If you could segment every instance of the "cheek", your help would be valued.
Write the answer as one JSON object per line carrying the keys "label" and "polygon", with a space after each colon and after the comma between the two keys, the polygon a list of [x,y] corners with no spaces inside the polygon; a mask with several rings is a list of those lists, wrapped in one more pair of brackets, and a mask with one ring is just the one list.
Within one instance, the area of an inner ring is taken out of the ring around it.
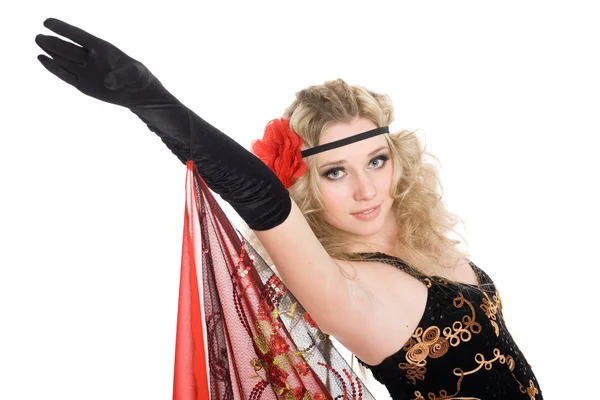
{"label": "cheek", "polygon": [[393,169],[390,165],[390,167],[385,169],[378,177],[377,183],[378,191],[387,195],[391,195],[393,183]]}
{"label": "cheek", "polygon": [[347,197],[348,196],[347,191],[342,184],[336,182],[332,183],[328,182],[323,182],[319,187],[324,204],[326,208],[326,214],[333,216],[344,211],[345,213]]}

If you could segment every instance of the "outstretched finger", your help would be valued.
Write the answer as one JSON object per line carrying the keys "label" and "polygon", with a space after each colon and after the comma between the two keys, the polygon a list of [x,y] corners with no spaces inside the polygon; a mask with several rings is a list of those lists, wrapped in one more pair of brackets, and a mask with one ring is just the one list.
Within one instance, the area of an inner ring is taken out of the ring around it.
{"label": "outstretched finger", "polygon": [[38,55],[37,59],[38,59],[47,70],[59,78],[67,83],[72,85],[76,87],[78,82],[77,76],[73,74],[64,68],[59,65],[56,61],[44,55]]}
{"label": "outstretched finger", "polygon": [[59,57],[66,59],[79,64],[83,64],[88,59],[89,55],[88,51],[76,45],[55,37],[38,34],[35,39],[36,43],[45,51],[55,59]]}
{"label": "outstretched finger", "polygon": [[45,27],[62,36],[66,37],[74,42],[79,44],[88,49],[92,48],[94,44],[97,44],[102,40],[81,29],[54,18],[49,18],[44,21]]}

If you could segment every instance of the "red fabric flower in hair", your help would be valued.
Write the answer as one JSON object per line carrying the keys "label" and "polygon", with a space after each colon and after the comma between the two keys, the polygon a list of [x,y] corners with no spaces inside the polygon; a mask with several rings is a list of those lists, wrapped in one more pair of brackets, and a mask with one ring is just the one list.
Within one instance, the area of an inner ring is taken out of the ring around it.
{"label": "red fabric flower in hair", "polygon": [[302,144],[302,139],[289,127],[289,120],[281,119],[277,119],[269,122],[266,127],[264,135],[262,140],[257,140],[252,143],[252,152],[268,166],[278,177],[286,189],[292,185],[294,179],[301,177],[306,171],[306,164],[302,158],[300,148]]}

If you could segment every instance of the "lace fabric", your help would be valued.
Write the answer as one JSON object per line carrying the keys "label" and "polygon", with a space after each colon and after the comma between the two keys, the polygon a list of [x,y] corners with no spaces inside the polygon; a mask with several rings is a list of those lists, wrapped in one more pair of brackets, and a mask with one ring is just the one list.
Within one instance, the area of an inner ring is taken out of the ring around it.
{"label": "lace fabric", "polygon": [[334,346],[328,336],[318,329],[317,325],[267,264],[232,225],[197,172],[192,161],[187,163],[185,218],[182,251],[181,274],[177,329],[174,384],[174,398],[183,400],[202,399],[283,399],[287,400],[358,399],[370,400],[374,398]]}

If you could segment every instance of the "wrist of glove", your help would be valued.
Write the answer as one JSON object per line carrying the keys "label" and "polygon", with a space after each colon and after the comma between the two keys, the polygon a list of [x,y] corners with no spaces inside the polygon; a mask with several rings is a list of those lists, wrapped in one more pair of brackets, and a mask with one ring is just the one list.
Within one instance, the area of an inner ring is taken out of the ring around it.
{"label": "wrist of glove", "polygon": [[157,134],[181,161],[193,160],[206,184],[231,205],[253,230],[266,230],[281,224],[287,217],[291,209],[291,200],[287,191],[273,172],[256,157],[230,138],[209,124],[178,101],[143,64],[132,58],[111,44],[80,29],[56,19],[46,19],[44,24],[48,29],[75,42],[71,43],[53,36],[36,35],[36,43],[51,56],[39,55],[38,59],[48,71],[85,94],[100,100],[128,108],[147,124],[148,128]]}

